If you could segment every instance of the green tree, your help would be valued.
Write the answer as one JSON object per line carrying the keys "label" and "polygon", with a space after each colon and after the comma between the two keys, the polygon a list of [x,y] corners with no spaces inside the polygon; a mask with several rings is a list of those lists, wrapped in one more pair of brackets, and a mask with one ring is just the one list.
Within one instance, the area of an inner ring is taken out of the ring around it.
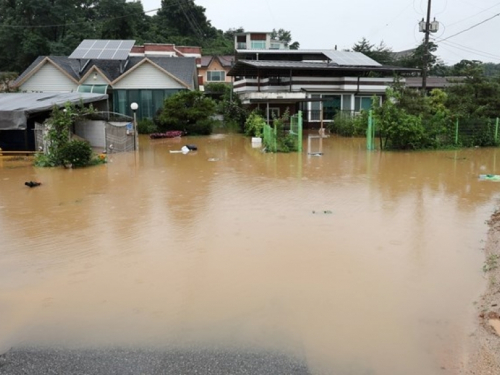
{"label": "green tree", "polygon": [[447,90],[448,95],[447,106],[457,117],[482,117],[493,118],[498,117],[500,110],[500,79],[497,77],[492,78],[485,75],[485,70],[483,64],[479,61],[463,60],[457,64],[453,68],[454,73],[459,76],[464,77],[464,80],[451,86]]}
{"label": "green tree", "polygon": [[398,105],[401,98],[401,93],[391,88],[386,90],[386,99],[381,106],[375,106],[374,114],[380,137],[381,149],[396,149],[400,150],[415,149],[419,149],[427,147],[429,142],[426,136],[425,128],[422,124],[421,117],[409,114],[406,110]]}
{"label": "green tree", "polygon": [[81,0],[76,2],[72,0],[0,0],[0,51],[0,71],[10,71],[21,72],[39,56],[46,55],[69,55],[83,39],[127,39],[131,38],[139,39],[143,33],[149,32],[149,24],[150,18],[144,15],[142,4],[138,2],[127,2],[123,0]]}
{"label": "green tree", "polygon": [[362,38],[360,41],[355,44],[352,48],[353,51],[362,53],[383,65],[389,65],[393,63],[393,54],[391,49],[385,45],[383,41],[377,46],[369,42],[366,38]]}
{"label": "green tree", "polygon": [[294,50],[296,50],[300,48],[300,46],[299,42],[295,41],[296,42],[290,42],[292,41],[292,37],[291,32],[281,28],[277,30],[273,29],[271,34],[271,38],[283,42],[284,46]]}
{"label": "green tree", "polygon": [[211,134],[215,121],[211,118],[216,112],[216,105],[213,100],[205,96],[202,92],[196,91],[181,91],[176,94],[166,99],[160,113],[154,118],[159,131],[181,130],[190,135],[206,135]]}

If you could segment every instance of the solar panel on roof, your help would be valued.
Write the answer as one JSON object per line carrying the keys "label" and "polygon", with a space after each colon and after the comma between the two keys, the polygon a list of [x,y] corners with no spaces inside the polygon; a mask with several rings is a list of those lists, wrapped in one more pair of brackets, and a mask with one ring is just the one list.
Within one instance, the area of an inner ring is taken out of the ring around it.
{"label": "solar panel on roof", "polygon": [[135,40],[89,40],[87,39],[82,41],[69,57],[71,59],[86,59],[109,60],[126,60],[131,50],[135,43]]}
{"label": "solar panel on roof", "polygon": [[334,62],[340,65],[347,66],[353,66],[351,65],[360,66],[382,66],[378,62],[359,52],[335,51],[325,51],[324,53]]}

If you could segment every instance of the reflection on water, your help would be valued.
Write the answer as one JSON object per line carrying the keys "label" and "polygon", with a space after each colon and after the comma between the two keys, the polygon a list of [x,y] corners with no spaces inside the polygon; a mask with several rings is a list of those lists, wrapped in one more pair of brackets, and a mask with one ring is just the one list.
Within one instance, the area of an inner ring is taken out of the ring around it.
{"label": "reflection on water", "polygon": [[[305,359],[312,373],[396,374],[436,374],[456,359],[471,328],[473,303],[483,285],[481,241],[486,237],[485,221],[496,206],[499,184],[478,180],[479,173],[499,173],[497,149],[406,153],[366,152],[363,139],[324,138],[321,157],[304,154],[264,154],[251,146],[250,140],[237,135],[218,135],[211,137],[155,140],[142,137],[138,154],[112,154],[107,165],[77,170],[34,168],[22,162],[4,160],[0,166],[0,331],[0,346],[31,344],[63,344],[68,346],[135,345],[160,347],[166,345],[242,346],[283,351]],[[199,151],[187,154],[169,153],[187,143],[197,143]],[[23,185],[26,180],[41,180],[44,185],[31,189]]]}

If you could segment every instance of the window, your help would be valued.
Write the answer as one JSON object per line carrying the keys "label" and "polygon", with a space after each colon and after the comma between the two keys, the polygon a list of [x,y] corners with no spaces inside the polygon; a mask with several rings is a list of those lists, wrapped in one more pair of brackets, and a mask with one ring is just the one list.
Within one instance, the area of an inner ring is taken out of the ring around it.
{"label": "window", "polygon": [[319,121],[322,119],[325,121],[331,121],[334,117],[337,112],[341,110],[342,96],[340,95],[313,94],[311,97],[310,108],[309,121]]}
{"label": "window", "polygon": [[372,103],[372,98],[370,97],[355,97],[355,109],[354,107],[355,112],[359,112],[362,110],[367,110],[371,109]]}
{"label": "window", "polygon": [[340,112],[341,106],[341,96],[339,95],[323,95],[323,119],[326,120],[333,120],[334,117],[339,110]]}
{"label": "window", "polygon": [[278,42],[271,42],[270,49],[280,49],[280,43]]}
{"label": "window", "polygon": [[225,80],[225,71],[208,71],[207,74],[207,81],[212,82],[224,82]]}
{"label": "window", "polygon": [[280,109],[277,107],[270,107],[267,115],[271,122],[274,118],[279,118],[280,114]]}
{"label": "window", "polygon": [[106,94],[108,86],[109,85],[104,85],[100,84],[96,85],[83,84],[79,86],[78,85],[77,92],[90,93],[95,93]]}
{"label": "window", "polygon": [[252,40],[251,43],[251,49],[266,49],[266,41],[256,40]]}
{"label": "window", "polygon": [[139,90],[114,90],[113,95],[113,111],[119,113],[131,116],[132,112],[129,105],[133,102],[136,102],[139,106],[137,113],[137,119],[139,120],[143,118],[152,118],[158,109],[162,108],[165,99],[179,91],[176,89],[155,89],[153,90],[145,89]]}

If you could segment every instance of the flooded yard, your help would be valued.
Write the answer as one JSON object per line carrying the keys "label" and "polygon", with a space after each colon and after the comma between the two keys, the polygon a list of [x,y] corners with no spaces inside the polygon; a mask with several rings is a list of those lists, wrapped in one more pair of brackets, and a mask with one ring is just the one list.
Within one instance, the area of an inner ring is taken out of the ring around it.
{"label": "flooded yard", "polygon": [[[303,363],[310,374],[399,374],[412,375],[453,373],[474,323],[474,303],[484,286],[482,241],[486,238],[486,222],[498,204],[500,183],[478,180],[478,174],[500,174],[500,152],[496,149],[474,149],[409,153],[366,151],[365,140],[333,137],[323,139],[323,155],[263,153],[241,135],[215,135],[208,137],[152,140],[141,135],[139,153],[110,154],[106,165],[80,169],[35,169],[28,161],[3,159],[0,165],[0,349],[21,346],[63,346],[68,348],[133,347],[161,349],[165,347],[238,348],[249,351],[280,352]],[[170,153],[188,143],[198,145],[198,151],[186,154]],[[41,186],[29,189],[23,183],[31,180],[43,182]]]}

